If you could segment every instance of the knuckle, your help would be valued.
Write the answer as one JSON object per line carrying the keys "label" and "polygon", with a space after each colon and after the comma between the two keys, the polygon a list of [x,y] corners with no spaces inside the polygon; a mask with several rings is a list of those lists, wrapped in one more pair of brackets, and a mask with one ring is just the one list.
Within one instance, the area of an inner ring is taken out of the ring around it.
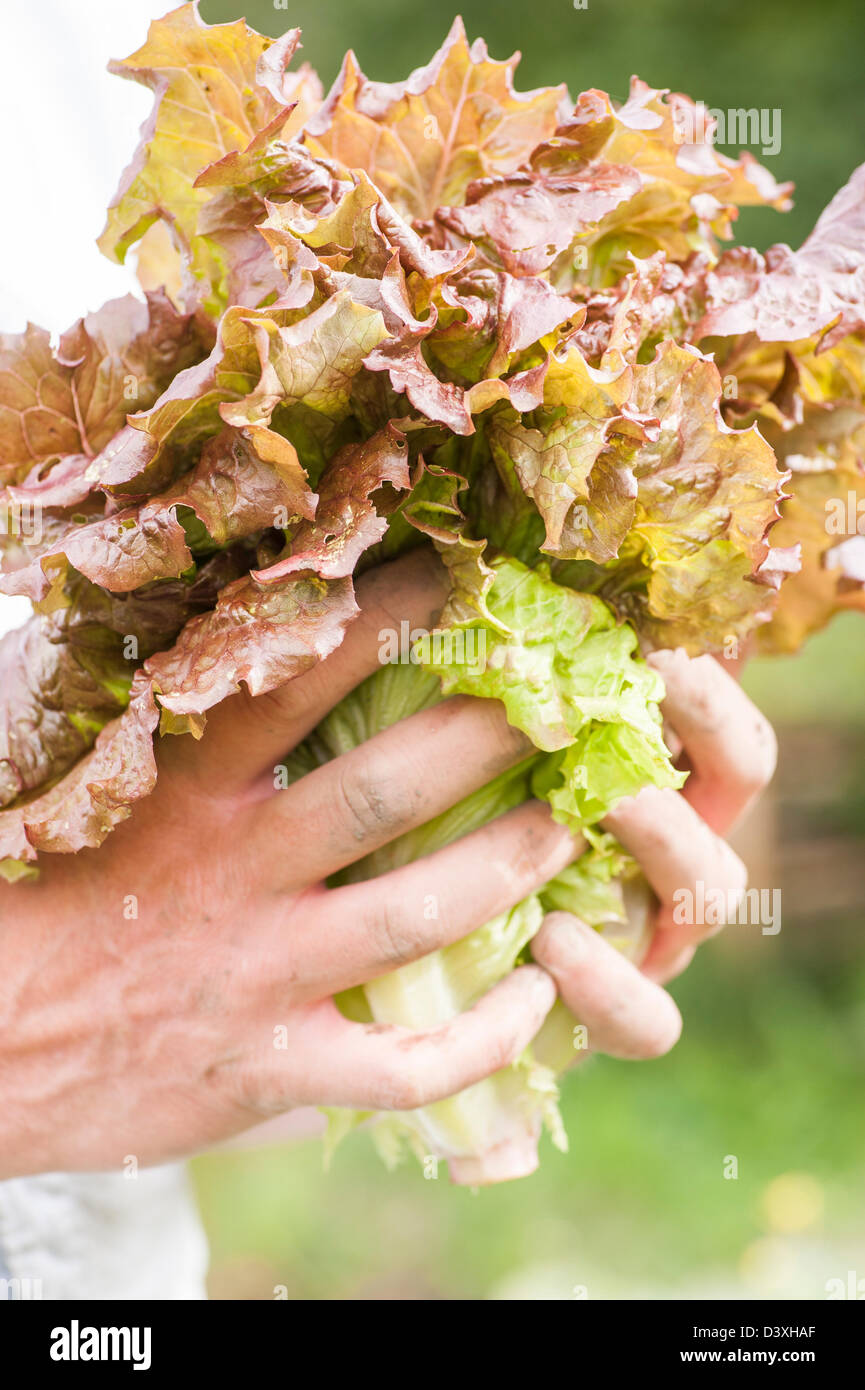
{"label": "knuckle", "polygon": [[386,1110],[407,1111],[421,1108],[429,1099],[427,1087],[416,1063],[407,1060],[390,1070],[378,1089],[377,1106]]}
{"label": "knuckle", "polygon": [[519,892],[524,891],[538,880],[541,858],[540,849],[536,836],[529,830],[521,835],[514,845],[507,859],[498,860],[497,865],[508,886]]}
{"label": "knuckle", "polygon": [[217,1074],[214,1078],[226,1091],[229,1099],[234,1106],[258,1119],[267,1119],[281,1112],[285,1107],[285,1100],[278,1093],[278,1088],[261,1063],[248,1057],[242,1062],[238,1060],[214,1069]]}
{"label": "knuckle", "polygon": [[529,817],[516,837],[509,837],[506,845],[499,845],[499,853],[493,861],[494,866],[509,890],[524,895],[552,878],[578,855],[579,846],[573,836],[560,825],[553,821],[544,808],[539,814]]}
{"label": "knuckle", "polygon": [[254,712],[267,728],[280,728],[285,722],[290,705],[296,703],[297,688],[281,686],[253,697],[248,694],[243,686],[238,697],[246,702],[247,709]]}
{"label": "knuckle", "polygon": [[424,952],[424,945],[417,927],[412,924],[411,918],[402,905],[395,903],[391,900],[386,900],[378,906],[376,928],[377,947],[383,963],[388,966],[397,967],[415,960]]}
{"label": "knuckle", "polygon": [[518,1041],[515,1034],[508,1036],[504,1035],[490,1039],[486,1056],[486,1071],[488,1075],[492,1075],[508,1066],[513,1059],[517,1051]]}
{"label": "knuckle", "polygon": [[748,884],[749,874],[745,863],[726,841],[719,838],[715,844],[715,854],[711,877],[706,880],[706,891],[720,894],[720,903],[715,903],[715,917],[701,919],[698,934],[699,940],[715,936],[726,926],[736,921],[740,906]]}
{"label": "knuckle", "polygon": [[433,716],[439,731],[450,730],[456,735],[466,738],[470,733],[476,746],[490,762],[490,772],[503,769],[532,750],[533,746],[525,733],[509,722],[505,709],[499,701],[468,695],[458,694],[451,696],[436,707]]}
{"label": "knuckle", "polygon": [[470,712],[473,717],[482,719],[484,724],[502,757],[508,760],[521,756],[533,747],[525,733],[509,721],[504,708],[498,701],[486,699],[481,701],[475,700]]}
{"label": "knuckle", "polygon": [[353,837],[359,841],[363,841],[386,832],[396,824],[399,818],[399,793],[391,791],[386,795],[377,788],[373,771],[366,760],[351,757],[340,771],[337,785],[339,807]]}
{"label": "knuckle", "polygon": [[433,622],[446,599],[449,589],[448,572],[432,548],[420,547],[414,551],[375,569],[364,576],[359,585],[361,611],[359,621],[373,634],[386,625],[398,628],[401,621],[410,617],[412,610],[419,621],[422,616],[428,624]]}
{"label": "knuckle", "polygon": [[553,819],[546,810],[533,823],[523,847],[524,856],[530,866],[534,883],[545,882],[559,872],[576,858],[580,851],[580,845],[572,833]]}
{"label": "knuckle", "polygon": [[575,934],[574,925],[577,920],[574,914],[560,909],[556,909],[545,913],[540,929],[532,941],[532,956],[538,959],[537,946],[544,950],[550,946],[554,947],[558,944],[568,945]]}
{"label": "knuckle", "polygon": [[659,671],[670,695],[674,696],[679,704],[686,704],[689,723],[697,728],[710,733],[716,730],[722,721],[726,703],[726,686],[730,678],[711,655],[703,654],[691,657],[682,648],[660,654],[666,659],[654,664]]}
{"label": "knuckle", "polygon": [[532,940],[532,958],[558,978],[562,972],[570,973],[584,969],[591,958],[594,944],[584,929],[584,924],[572,914],[560,910],[546,914],[539,930]]}

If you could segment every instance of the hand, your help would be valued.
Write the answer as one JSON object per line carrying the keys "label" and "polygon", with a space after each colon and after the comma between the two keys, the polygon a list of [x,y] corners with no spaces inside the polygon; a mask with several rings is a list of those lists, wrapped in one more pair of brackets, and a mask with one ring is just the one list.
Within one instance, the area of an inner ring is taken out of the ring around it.
{"label": "hand", "polygon": [[[98,850],[45,858],[39,882],[0,886],[0,1018],[2,1022],[0,1176],[55,1169],[117,1167],[129,1154],[149,1163],[199,1150],[292,1106],[316,1104],[370,1108],[414,1108],[464,1088],[514,1060],[537,1030],[556,996],[552,979],[536,965],[519,969],[464,1015],[426,1034],[348,1022],[330,996],[457,939],[541,885],[574,857],[576,844],[539,803],[527,805],[428,859],[373,880],[328,891],[326,876],[432,817],[525,756],[527,744],[493,703],[460,697],[419,714],[285,790],[274,790],[273,767],[342,697],[378,666],[379,632],[407,617],[413,626],[432,627],[445,594],[444,571],[433,555],[414,555],[360,581],[361,614],[332,658],[275,693],[255,699],[241,693],[212,712],[204,740],[161,739],[157,788]],[[419,910],[432,873],[436,876],[441,916],[428,922]]]}
{"label": "hand", "polygon": [[[407,618],[414,627],[432,627],[444,595],[442,568],[427,554],[415,554],[360,580],[361,615],[334,656],[277,692],[254,699],[241,693],[212,712],[204,740],[160,740],[158,788],[98,851],[45,859],[41,881],[0,890],[0,1009],[6,1042],[0,1072],[4,1125],[0,1148],[0,1176],[55,1169],[117,1167],[130,1153],[146,1164],[199,1150],[294,1106],[323,1104],[382,1109],[415,1108],[462,1089],[514,1060],[539,1028],[554,999],[555,985],[539,966],[521,967],[466,1014],[428,1033],[351,1023],[340,1014],[330,996],[454,941],[536,889],[574,858],[576,843],[540,803],[529,803],[423,861],[366,882],[329,890],[321,882],[331,873],[429,819],[525,756],[528,746],[495,703],[459,697],[405,721],[285,790],[274,792],[273,767],[355,685],[378,666],[379,631]],[[622,989],[641,1001],[611,1040],[629,1055],[653,1055],[676,1040],[679,1016],[668,996],[605,944],[588,969],[563,957],[561,924],[546,927],[540,955],[581,1019],[593,1010],[599,1044],[605,1019],[620,1019]],[[438,886],[439,918],[429,922],[417,911],[433,872]],[[274,1030],[281,1028],[285,1047],[274,1047]],[[581,930],[569,927],[570,951]]]}

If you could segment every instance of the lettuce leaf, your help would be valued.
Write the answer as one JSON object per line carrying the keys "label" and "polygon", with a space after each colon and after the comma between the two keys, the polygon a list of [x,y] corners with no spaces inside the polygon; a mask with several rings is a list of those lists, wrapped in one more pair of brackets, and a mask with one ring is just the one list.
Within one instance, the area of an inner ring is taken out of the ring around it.
{"label": "lettuce leaf", "polygon": [[758,643],[766,651],[792,651],[838,611],[848,608],[865,610],[865,579],[858,508],[865,485],[865,172],[863,164],[833,199],[798,252],[777,245],[763,257],[745,250],[727,253],[705,280],[705,312],[691,331],[715,351],[726,380],[736,386],[725,412],[736,423],[756,423],[782,465],[790,470],[773,544],[788,550],[799,547],[801,567],[782,587],[769,624],[759,630]]}
{"label": "lettuce leaf", "polygon": [[130,817],[132,804],[151,792],[157,779],[152,736],[159,717],[150,682],[142,675],[135,675],[128,710],[102,728],[93,747],[63,779],[37,797],[0,811],[0,874],[14,882],[36,859],[38,851],[67,853],[100,845],[117,823]]}
{"label": "lettuce leaf", "polygon": [[738,206],[766,203],[782,208],[788,205],[789,184],[781,186],[747,153],[736,163],[713,149],[711,122],[698,123],[696,105],[680,94],[671,96],[634,78],[628,100],[620,106],[599,90],[584,92],[548,141],[538,144],[523,167],[510,175],[484,179],[468,187],[461,206],[440,209],[436,215],[443,226],[457,237],[470,239],[490,263],[522,276],[549,273],[556,288],[571,289],[582,281],[595,286],[611,285],[626,272],[630,255],[645,258],[661,250],[674,260],[685,261],[694,251],[714,251],[717,237],[727,236]]}
{"label": "lettuce leaf", "polygon": [[89,464],[125,425],[127,413],[149,408],[177,374],[209,353],[214,333],[209,321],[193,314],[179,314],[161,290],[148,294],[144,303],[130,296],[108,302],[102,309],[85,317],[62,335],[55,350],[46,331],[30,324],[23,334],[0,336],[0,483],[20,485],[44,505],[67,506],[83,501],[97,481]]}
{"label": "lettuce leaf", "polygon": [[[224,263],[211,243],[198,233],[198,214],[211,195],[195,184],[198,173],[230,152],[245,149],[253,136],[283,111],[291,96],[279,83],[300,35],[293,30],[280,45],[248,28],[244,20],[212,27],[201,22],[196,4],[185,4],[151,24],[146,44],[128,58],[110,65],[111,71],[149,87],[155,95],[154,110],[142,128],[142,140],[134,160],[125,171],[99,243],[107,255],[119,261],[159,218],[167,222],[176,246],[195,281],[203,282],[205,304],[212,310],[224,307],[223,289]],[[275,49],[278,61],[266,61],[269,49]]]}
{"label": "lettuce leaf", "polygon": [[348,52],[338,79],[318,113],[307,124],[310,148],[338,160],[349,169],[364,168],[397,210],[412,220],[428,218],[442,205],[460,201],[472,180],[517,169],[537,144],[552,135],[565,86],[519,94],[512,87],[516,56],[504,62],[492,62],[481,39],[469,47],[461,19],[456,19],[441,49],[426,67],[417,69],[404,83],[388,84],[369,81],[360,70],[353,52]]}

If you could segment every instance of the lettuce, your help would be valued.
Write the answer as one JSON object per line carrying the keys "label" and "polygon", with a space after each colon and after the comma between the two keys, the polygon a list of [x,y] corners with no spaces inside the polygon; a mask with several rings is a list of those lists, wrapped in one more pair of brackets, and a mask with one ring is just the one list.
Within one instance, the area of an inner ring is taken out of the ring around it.
{"label": "lettuce", "polygon": [[[637,884],[636,867],[612,839],[590,829],[618,800],[645,785],[681,786],[686,776],[674,769],[662,740],[658,701],[664,690],[656,674],[635,654],[636,636],[599,600],[564,588],[512,559],[495,560],[487,606],[492,622],[462,623],[421,638],[403,663],[388,664],[342,701],[287,763],[288,781],[354,747],[394,723],[457,692],[503,701],[511,723],[528,734],[539,751],[431,822],[385,846],[335,877],[344,883],[375,876],[442,847],[535,795],[548,801],[555,817],[579,835],[584,828],[593,840],[586,853],[547,886],[454,944],[353,991],[339,1000],[350,1017],[418,1029],[432,1026],[464,1010],[522,961],[547,909],[561,906],[611,934],[621,948],[639,952],[645,911],[628,924],[624,883]],[[448,1100],[379,1122],[372,1133],[388,1163],[407,1145],[422,1158],[446,1159],[454,1180],[474,1183],[533,1169],[539,1130],[545,1123],[558,1147],[567,1147],[557,1108],[555,1076],[574,1057],[571,1027],[555,1017],[539,1038],[540,1057],[530,1047],[514,1066]],[[330,1119],[331,1148],[350,1122],[339,1113]]]}
{"label": "lettuce", "polygon": [[[419,708],[458,692],[500,701],[537,750],[519,768],[347,872],[361,877],[423,854],[534,795],[588,847],[553,884],[458,944],[341,1001],[347,1010],[421,1027],[463,1008],[528,954],[544,909],[573,910],[639,957],[650,897],[636,867],[598,826],[612,805],[646,785],[680,786],[659,722],[660,682],[641,658],[652,646],[725,653],[738,642],[792,648],[840,606],[865,606],[860,538],[826,530],[826,504],[865,494],[865,308],[862,170],[834,200],[801,250],[721,250],[742,205],[788,206],[790,192],[752,159],[721,156],[693,101],[634,81],[623,104],[594,89],[571,101],[563,85],[519,92],[515,58],[499,63],[456,22],[437,55],[399,84],[369,80],[351,52],[327,96],[308,65],[295,66],[299,31],[271,41],[240,22],[208,27],[188,3],[153,23],[144,46],[113,70],[152,89],[155,105],[109,212],[101,249],[117,260],[134,253],[146,297],[112,302],[53,342],[38,326],[0,340],[0,592],[31,596],[35,618],[0,648],[0,870],[10,878],[37,871],[39,855],[96,847],[155,785],[154,732],[201,735],[210,709],[244,685],[258,695],[296,677],[335,650],[358,613],[353,580],[366,567],[422,544],[436,547],[452,583],[439,623],[404,664],[387,665],[333,712],[288,762],[296,776]],[[572,1022],[560,1008],[518,1065],[458,1098],[374,1130],[391,1158],[406,1138],[422,1153],[446,1156],[462,1182],[530,1169],[542,1121],[562,1143],[553,1079],[572,1055]],[[334,1135],[358,1117],[335,1117]]]}

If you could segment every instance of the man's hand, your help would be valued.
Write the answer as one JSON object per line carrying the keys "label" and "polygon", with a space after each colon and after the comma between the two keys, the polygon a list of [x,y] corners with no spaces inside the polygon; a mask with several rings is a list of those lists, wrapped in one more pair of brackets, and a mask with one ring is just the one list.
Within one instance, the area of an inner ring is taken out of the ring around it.
{"label": "man's hand", "polygon": [[[98,851],[45,858],[39,883],[0,886],[0,1006],[4,1043],[0,1073],[0,1177],[47,1170],[120,1166],[130,1154],[145,1164],[195,1152],[294,1106],[319,1104],[381,1109],[416,1108],[462,1089],[513,1061],[537,1032],[555,997],[554,977],[570,1007],[589,1024],[594,1043],[629,1056],[657,1055],[678,1037],[679,1015],[668,995],[592,933],[556,913],[538,941],[540,966],[523,966],[459,1018],[426,1033],[349,1022],[331,996],[453,942],[539,887],[574,858],[580,848],[541,803],[529,803],[433,855],[368,882],[327,890],[325,877],[442,812],[532,751],[497,703],[458,697],[404,721],[284,790],[274,791],[273,768],[335,704],[378,666],[379,632],[407,619],[413,627],[432,627],[444,597],[444,576],[435,557],[418,552],[359,581],[360,616],[330,659],[267,697],[235,696],[212,712],[203,741],[161,739],[157,789]],[[641,796],[611,817],[611,827],[638,856],[661,898],[675,875],[738,880],[738,864],[692,808],[736,803],[725,778],[724,701],[718,707],[719,729],[692,745],[674,693],[670,715],[679,723],[699,776],[674,819],[662,823]],[[433,875],[439,899],[439,918],[426,921],[421,907]],[[654,947],[651,965],[667,958]]]}

